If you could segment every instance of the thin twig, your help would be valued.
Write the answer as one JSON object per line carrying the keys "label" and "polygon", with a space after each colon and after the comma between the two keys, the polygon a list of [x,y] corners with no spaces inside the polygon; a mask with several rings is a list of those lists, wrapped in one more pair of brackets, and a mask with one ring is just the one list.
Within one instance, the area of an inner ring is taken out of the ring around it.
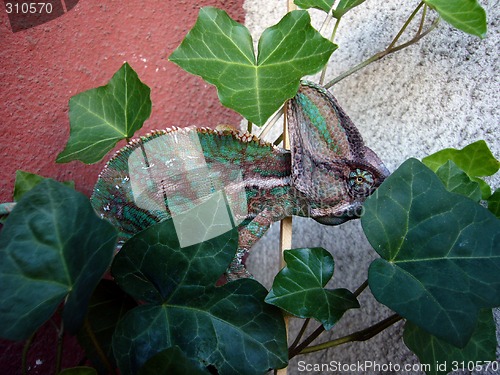
{"label": "thin twig", "polygon": [[281,133],[276,139],[273,143],[273,145],[278,146],[283,140],[283,133]]}
{"label": "thin twig", "polygon": [[312,333],[300,344],[295,347],[294,349],[290,350],[289,351],[289,359],[290,359],[301,353],[304,349],[322,333],[326,330],[325,329],[322,324]]}
{"label": "thin twig", "polygon": [[365,341],[370,339],[378,334],[387,328],[401,320],[403,318],[397,314],[395,314],[367,328],[349,335],[341,337],[337,339],[303,349],[299,354],[304,354],[326,349],[344,344],[348,342],[361,341]]}
{"label": "thin twig", "polygon": [[293,343],[290,345],[289,350],[290,351],[294,350],[297,345],[299,344],[300,340],[305,332],[308,325],[310,321],[310,318],[306,318],[305,320]]}
{"label": "thin twig", "polygon": [[55,371],[55,375],[57,375],[61,372],[62,362],[63,353],[64,325],[62,321],[60,327],[57,331],[58,335],[57,340],[57,344],[56,361],[55,365],[56,365]]}
{"label": "thin twig", "polygon": [[421,34],[422,33],[425,22],[426,17],[427,15],[427,11],[428,7],[426,3],[424,6],[424,7],[418,30],[417,29],[417,34]]}
{"label": "thin twig", "polygon": [[281,106],[279,110],[278,110],[267,124],[263,127],[261,131],[258,135],[259,138],[263,139],[269,132],[272,128],[277,123],[284,111],[284,106]]}
{"label": "thin twig", "polygon": [[96,337],[87,316],[84,321],[84,328],[85,332],[88,336],[95,350],[97,355],[106,368],[109,374],[116,374],[116,370],[114,369]]}
{"label": "thin twig", "polygon": [[[366,60],[348,70],[329,82],[324,86],[328,89],[345,78],[360,70],[370,64],[390,54],[401,50],[411,45],[416,43],[436,28],[441,18],[436,18],[430,26],[423,32],[419,29],[412,39],[397,46],[395,45],[406,28],[411,20],[416,16],[415,10],[410,17],[405,23],[391,43],[386,49],[375,54]],[[422,2],[416,9],[416,10],[420,9]],[[424,12],[426,12],[426,8],[424,8]],[[422,24],[421,20],[420,24]]]}
{"label": "thin twig", "polygon": [[352,294],[356,297],[357,297],[365,290],[368,285],[368,280],[365,280],[361,286],[357,288],[355,292]]}
{"label": "thin twig", "polygon": [[32,344],[36,334],[39,331],[35,331],[27,340],[23,348],[22,355],[22,362],[21,364],[22,374],[25,375],[27,374],[27,358],[29,350]]}
{"label": "thin twig", "polygon": [[[332,33],[330,37],[330,42],[332,42],[332,44],[338,29],[341,18],[338,18],[334,26]],[[327,70],[328,64],[325,64],[324,68],[322,70],[319,82],[320,86],[321,85],[323,84],[326,76],[326,72]]]}
{"label": "thin twig", "polygon": [[398,33],[393,40],[386,49],[388,50],[392,49],[396,44],[409,25],[420,9],[424,4],[424,3],[425,2],[421,1],[418,6],[417,6],[409,17],[403,25],[401,29],[400,29]]}

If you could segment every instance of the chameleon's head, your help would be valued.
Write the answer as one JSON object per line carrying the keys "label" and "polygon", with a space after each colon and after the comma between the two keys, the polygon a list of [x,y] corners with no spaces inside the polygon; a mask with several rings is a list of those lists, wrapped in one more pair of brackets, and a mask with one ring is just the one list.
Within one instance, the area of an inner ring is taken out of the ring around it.
{"label": "chameleon's head", "polygon": [[325,225],[337,225],[349,220],[361,217],[364,201],[385,179],[390,174],[383,163],[373,151],[364,145],[361,135],[347,115],[343,111],[335,99],[326,89],[308,82],[303,82],[297,94],[290,102],[288,115],[292,160],[292,184],[306,199],[308,203],[309,216]]}

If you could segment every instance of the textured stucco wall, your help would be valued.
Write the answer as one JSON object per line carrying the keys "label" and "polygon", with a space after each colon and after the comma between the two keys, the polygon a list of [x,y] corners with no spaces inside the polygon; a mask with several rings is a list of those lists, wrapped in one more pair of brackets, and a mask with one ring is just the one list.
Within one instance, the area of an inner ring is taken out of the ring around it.
{"label": "textured stucco wall", "polygon": [[0,201],[11,200],[15,170],[20,169],[60,180],[69,179],[75,180],[77,189],[89,194],[103,163],[87,166],[79,162],[55,165],[57,153],[63,150],[69,135],[68,99],[75,94],[107,83],[124,61],[128,61],[144,83],[152,88],[153,112],[141,132],[173,126],[201,125],[214,126],[220,123],[238,123],[239,115],[219,105],[215,89],[200,79],[185,72],[169,61],[168,57],[195,22],[200,7],[209,5],[223,8],[234,18],[243,23],[242,0],[227,1],[217,0],[198,1],[152,0],[143,2],[110,0],[106,1],[82,0],[71,11],[56,19],[31,29],[12,33],[3,2],[0,8],[0,132]]}
{"label": "textured stucco wall", "polygon": [[[81,0],[76,7],[59,18],[30,29],[13,33],[2,2],[0,11],[0,201],[11,201],[15,171],[20,169],[60,180],[73,179],[79,191],[89,194],[104,163],[87,166],[79,162],[55,164],[56,156],[64,147],[69,135],[68,101],[72,95],[105,84],[125,61],[129,62],[144,83],[151,87],[152,113],[140,133],[172,126],[202,125],[215,126],[220,123],[238,124],[240,116],[220,105],[214,87],[205,84],[202,80],[183,71],[167,59],[194,23],[201,6],[217,6],[223,8],[237,21],[244,22],[243,0],[206,0],[197,2],[168,0],[128,1],[108,0]],[[48,323],[36,337],[28,356],[29,374],[48,374],[54,372],[57,335],[53,324]],[[0,340],[0,374],[19,374],[23,343],[13,343]],[[78,364],[84,354],[76,347],[74,338],[65,340],[67,347],[63,361],[63,368]]]}
{"label": "textured stucco wall", "polygon": [[[453,29],[444,22],[418,44],[390,56],[345,79],[334,87],[332,91],[361,132],[367,145],[375,151],[392,171],[409,157],[421,158],[440,149],[448,147],[460,148],[479,139],[485,139],[496,157],[500,159],[499,124],[498,104],[499,100],[498,49],[499,45],[498,24],[499,9],[492,2],[480,1],[488,11],[489,31],[486,40],[481,40]],[[327,81],[386,47],[418,2],[403,0],[376,1],[368,0],[343,18],[335,42],[341,47],[332,55]],[[377,257],[362,233],[359,221],[349,222],[339,227],[325,227],[309,219],[294,218],[293,247],[321,246],[333,253],[336,263],[333,286],[355,289],[365,280],[369,263]],[[348,344],[312,357],[298,357],[290,363],[289,374],[299,374],[297,360],[305,360],[312,363],[326,363],[333,360],[349,363],[368,360],[384,363],[414,363],[416,359],[401,342],[401,322],[383,334],[363,343]],[[278,236],[279,224],[275,224],[263,240],[258,243],[249,259],[249,268],[268,288],[278,267]],[[390,315],[390,311],[379,306],[366,290],[361,296],[362,310],[349,312],[331,334],[333,338],[364,328]],[[278,22],[286,10],[286,1],[269,2],[260,0],[245,0],[246,23],[256,39],[265,28]],[[313,12],[316,27],[321,26],[322,17],[319,12]],[[500,186],[498,175],[492,182],[494,186]],[[316,342],[327,341],[327,333]],[[292,319],[292,330],[297,329]]]}

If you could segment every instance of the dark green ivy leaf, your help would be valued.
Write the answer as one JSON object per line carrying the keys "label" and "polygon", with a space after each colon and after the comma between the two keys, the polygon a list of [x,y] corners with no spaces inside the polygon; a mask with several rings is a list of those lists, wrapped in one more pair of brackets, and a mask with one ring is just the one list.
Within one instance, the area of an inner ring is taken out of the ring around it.
{"label": "dark green ivy leaf", "polygon": [[456,28],[470,34],[483,38],[485,37],[487,29],[486,16],[486,12],[480,5],[477,0],[424,0],[425,3],[437,11],[442,18]]}
{"label": "dark green ivy leaf", "polygon": [[334,0],[295,0],[294,3],[301,8],[304,9],[314,8],[322,10],[326,12],[329,12],[332,7]]}
{"label": "dark green ivy leaf", "polygon": [[66,330],[74,334],[82,324],[92,292],[110,265],[114,250],[117,233],[111,224],[98,218],[86,197],[72,189],[50,179],[46,179],[23,196],[9,216],[0,234],[0,298],[0,336],[12,340],[22,340],[28,337],[53,314],[60,303],[65,299],[63,319]]}
{"label": "dark green ivy leaf", "polygon": [[459,168],[450,160],[449,160],[437,170],[436,173],[443,183],[448,191],[460,194],[468,197],[474,201],[479,202],[481,198],[481,190],[479,184],[476,182],[471,180],[466,173]]}
{"label": "dark green ivy leaf", "polygon": [[98,369],[100,373],[112,372],[110,366],[113,370],[116,366],[112,349],[112,336],[118,322],[123,316],[128,311],[137,305],[133,300],[118,287],[114,281],[103,279],[99,283],[94,292],[89,303],[88,310],[84,325],[78,333],[78,340],[94,367]]}
{"label": "dark green ivy leaf", "polygon": [[[431,366],[430,370],[425,373],[429,375],[436,375],[447,374],[453,370],[453,363],[465,363],[465,369],[470,369],[470,364],[475,365],[477,364],[486,366],[487,361],[494,361],[497,345],[495,324],[491,309],[485,309],[480,312],[477,324],[471,338],[467,344],[463,349],[458,348],[426,332],[411,322],[406,323],[404,329],[404,341],[408,348],[416,354],[422,364],[427,364]],[[436,368],[437,363],[442,368]]]}
{"label": "dark green ivy leaf", "polygon": [[463,347],[469,340],[475,327],[479,310],[500,305],[500,221],[485,208],[464,196],[448,192],[435,174],[416,159],[409,159],[394,172],[365,203],[365,213],[361,220],[365,234],[373,247],[382,258],[374,261],[369,268],[369,285],[376,299],[409,320],[432,334],[457,346]]}
{"label": "dark green ivy leaf", "polygon": [[322,248],[301,249],[285,250],[284,259],[287,265],[276,275],[271,289],[266,298],[266,302],[279,307],[291,314],[303,318],[313,318],[321,322],[326,330],[333,327],[336,323],[348,309],[360,307],[356,297],[349,291],[345,289],[323,289],[333,275],[334,269],[334,260],[330,253]]}
{"label": "dark green ivy leaf", "polygon": [[176,346],[165,350],[155,355],[146,362],[137,375],[148,375],[171,374],[210,375],[210,372],[206,369],[198,362],[196,362],[189,358]]}
{"label": "dark green ivy leaf", "polygon": [[76,95],[71,98],[69,103],[70,131],[70,137],[65,149],[57,157],[57,163],[64,163],[77,159],[88,164],[96,163],[100,160],[121,140],[132,137],[136,131],[140,129],[145,121],[150,115],[151,111],[150,88],[141,82],[137,74],[126,62],[114,75],[107,85],[89,90]]}
{"label": "dark green ivy leaf", "polygon": [[231,19],[223,10],[210,7],[201,8],[196,24],[176,50],[170,55],[170,60],[189,72],[199,76],[217,87],[219,98],[222,104],[238,112],[257,125],[262,125],[288,99],[295,96],[302,76],[316,73],[325,65],[336,46],[324,38],[311,26],[309,14],[305,11],[294,11],[286,14],[280,22],[264,31],[259,41],[257,58],[255,55],[252,38],[247,28]]}
{"label": "dark green ivy leaf", "polygon": [[113,348],[121,373],[125,375],[135,373],[154,355],[166,349],[177,346],[190,358],[206,366],[210,365],[216,368],[220,374],[256,374],[265,372],[270,368],[285,367],[287,360],[287,352],[285,326],[280,311],[264,302],[267,291],[256,280],[245,279],[232,282],[220,287],[215,287],[215,283],[226,269],[236,252],[238,237],[236,229],[204,242],[180,249],[172,220],[167,220],[143,231],[126,242],[113,263],[112,272],[116,280],[123,289],[143,304],[129,311],[119,323],[113,338]]}

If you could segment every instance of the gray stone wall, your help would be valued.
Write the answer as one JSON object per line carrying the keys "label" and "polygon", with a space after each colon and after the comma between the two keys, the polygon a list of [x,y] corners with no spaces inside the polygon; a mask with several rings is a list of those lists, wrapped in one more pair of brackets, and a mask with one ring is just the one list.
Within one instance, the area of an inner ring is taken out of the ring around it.
{"label": "gray stone wall", "polygon": [[[489,26],[487,38],[482,40],[454,29],[445,22],[417,44],[387,57],[350,76],[333,87],[332,91],[363,135],[366,144],[382,158],[390,170],[394,170],[409,157],[421,158],[445,147],[461,148],[479,139],[485,139],[496,157],[500,158],[498,102],[500,97],[498,53],[499,49],[498,20],[499,12],[498,1],[480,1],[488,13]],[[418,2],[405,0],[392,0],[384,1],[368,0],[357,8],[346,14],[340,25],[335,42],[340,46],[333,54],[329,65],[327,81],[386,47]],[[333,253],[336,264],[333,286],[355,289],[366,279],[368,265],[377,256],[368,243],[361,229],[359,221],[349,222],[338,227],[325,227],[309,219],[294,218],[293,247],[306,247],[321,246]],[[347,344],[314,356],[300,356],[290,362],[288,374],[300,374],[298,360],[313,363],[375,361],[380,364],[416,364],[417,358],[401,343],[402,323],[399,323],[367,342]],[[364,328],[390,315],[390,311],[376,302],[367,289],[360,297],[362,309],[348,312],[337,326],[316,341],[321,342]],[[269,288],[278,269],[278,243],[279,223],[255,246],[249,259],[249,270]],[[245,5],[247,25],[256,41],[265,28],[277,23],[286,11],[286,1],[246,0]],[[322,14],[313,10],[314,25],[319,28],[322,21]],[[499,176],[489,181],[494,186],[500,186]],[[292,333],[300,326],[292,319],[291,324]],[[500,317],[497,310],[497,323]]]}

